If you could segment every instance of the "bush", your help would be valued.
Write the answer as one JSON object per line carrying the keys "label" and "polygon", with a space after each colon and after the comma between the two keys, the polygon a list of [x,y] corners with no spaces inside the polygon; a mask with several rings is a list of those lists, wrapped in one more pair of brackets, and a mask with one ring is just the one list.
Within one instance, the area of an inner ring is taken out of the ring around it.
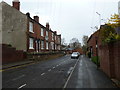
{"label": "bush", "polygon": [[94,56],[91,58],[92,62],[94,62],[96,64],[100,65],[99,57],[98,56]]}

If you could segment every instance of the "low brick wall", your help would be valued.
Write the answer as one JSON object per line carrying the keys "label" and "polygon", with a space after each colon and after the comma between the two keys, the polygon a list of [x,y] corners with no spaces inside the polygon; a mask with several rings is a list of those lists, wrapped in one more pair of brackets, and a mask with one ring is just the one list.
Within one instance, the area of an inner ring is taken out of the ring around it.
{"label": "low brick wall", "polygon": [[104,72],[111,78],[115,78],[119,80],[120,80],[120,41],[112,43],[109,44],[103,45],[102,45],[98,48],[100,48],[99,51],[100,63],[100,67],[103,71]]}
{"label": "low brick wall", "polygon": [[17,50],[14,48],[8,45],[4,44],[3,44],[1,45],[0,46],[1,48],[2,46],[2,54],[1,52],[2,56],[2,64],[7,64],[8,63],[20,61],[25,59],[26,57],[26,53],[21,50]]}
{"label": "low brick wall", "polygon": [[28,53],[27,56],[28,59],[36,61],[48,60],[53,59],[60,57],[64,55],[65,54],[61,52],[57,52],[53,53],[49,52],[47,53]]}

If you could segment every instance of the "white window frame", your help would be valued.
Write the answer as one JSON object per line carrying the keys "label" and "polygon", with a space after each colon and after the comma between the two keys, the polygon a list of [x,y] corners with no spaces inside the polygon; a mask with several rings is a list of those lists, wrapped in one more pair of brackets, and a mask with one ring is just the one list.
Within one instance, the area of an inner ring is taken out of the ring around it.
{"label": "white window frame", "polygon": [[52,40],[54,40],[54,33],[52,33]]}
{"label": "white window frame", "polygon": [[54,42],[51,42],[52,50],[54,50]]}
{"label": "white window frame", "polygon": [[47,41],[46,43],[46,49],[48,50],[49,49],[49,45]]}
{"label": "white window frame", "polygon": [[44,49],[44,41],[41,41],[41,49]]}
{"label": "white window frame", "polygon": [[56,41],[57,37],[55,34],[55,39]]}
{"label": "white window frame", "polygon": [[48,33],[49,34],[47,30],[46,32],[46,36],[48,37]]}
{"label": "white window frame", "polygon": [[29,49],[34,49],[34,39],[33,38],[29,38]]}
{"label": "white window frame", "polygon": [[45,29],[41,28],[41,36],[44,36],[44,30]]}
{"label": "white window frame", "polygon": [[29,32],[30,32],[34,33],[33,28],[33,22],[29,22]]}

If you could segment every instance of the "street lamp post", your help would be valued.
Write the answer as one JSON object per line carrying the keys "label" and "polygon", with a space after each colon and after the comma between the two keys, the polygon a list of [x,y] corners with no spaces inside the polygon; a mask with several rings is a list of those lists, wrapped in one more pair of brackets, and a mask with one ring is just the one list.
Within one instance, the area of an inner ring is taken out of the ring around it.
{"label": "street lamp post", "polygon": [[99,16],[100,21],[99,22],[101,27],[101,14],[97,12],[96,12]]}

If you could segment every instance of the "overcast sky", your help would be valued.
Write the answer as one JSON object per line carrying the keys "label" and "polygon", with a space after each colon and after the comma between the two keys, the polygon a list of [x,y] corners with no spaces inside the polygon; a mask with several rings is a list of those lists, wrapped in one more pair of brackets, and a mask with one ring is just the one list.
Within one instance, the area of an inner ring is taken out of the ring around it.
{"label": "overcast sky", "polygon": [[[107,21],[107,19],[112,15],[110,14],[118,13],[118,1],[120,1],[120,0],[19,0],[20,2],[21,7],[20,8],[21,12],[25,13],[30,12],[31,17],[38,15],[39,16],[39,20],[41,24],[45,26],[46,22],[49,22],[50,26],[53,31],[57,31],[57,33],[62,35],[62,38],[65,38],[66,43],[69,43],[72,38],[78,38],[78,39],[82,44],[82,39],[83,35],[85,35],[89,36],[95,31],[97,31],[93,28],[90,27],[100,26],[100,20],[99,15],[95,12],[98,12],[101,16],[101,24],[105,24],[103,23]],[[12,5],[12,0],[3,0],[4,1],[11,5]],[[1,2],[2,0],[0,0]]]}

